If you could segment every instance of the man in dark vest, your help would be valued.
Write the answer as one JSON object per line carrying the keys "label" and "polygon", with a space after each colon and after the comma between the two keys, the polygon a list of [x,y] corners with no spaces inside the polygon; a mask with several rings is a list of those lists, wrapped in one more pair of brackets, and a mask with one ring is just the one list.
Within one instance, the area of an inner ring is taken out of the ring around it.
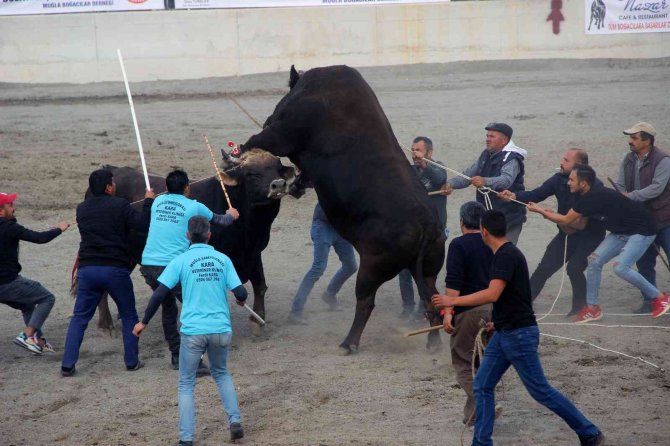
{"label": "man in dark vest", "polygon": [[[524,185],[524,160],[527,155],[527,151],[515,145],[511,138],[514,130],[506,123],[490,123],[485,128],[486,132],[486,148],[480,155],[477,161],[463,172],[466,176],[471,177],[471,181],[459,176],[449,179],[443,189],[444,195],[449,195],[453,189],[461,189],[473,184],[477,189],[486,187],[498,192],[508,190],[514,193],[525,190]],[[516,245],[524,223],[526,219],[526,207],[514,202],[506,202],[498,197],[495,192],[483,192],[479,189],[475,197],[481,204],[486,204],[488,196],[493,210],[498,210],[504,213],[507,223],[507,239]]]}
{"label": "man in dark vest", "polygon": [[[659,247],[665,251],[666,256],[670,255],[670,182],[670,156],[655,146],[655,138],[656,132],[652,125],[645,122],[639,122],[622,133],[629,136],[630,153],[625,156],[620,166],[618,181],[620,191],[630,199],[641,202],[653,215],[658,228],[656,239],[637,263],[638,270],[643,277],[652,284],[656,286],[656,277],[655,266]],[[643,304],[634,312],[640,314],[651,313],[651,301],[643,297]]]}

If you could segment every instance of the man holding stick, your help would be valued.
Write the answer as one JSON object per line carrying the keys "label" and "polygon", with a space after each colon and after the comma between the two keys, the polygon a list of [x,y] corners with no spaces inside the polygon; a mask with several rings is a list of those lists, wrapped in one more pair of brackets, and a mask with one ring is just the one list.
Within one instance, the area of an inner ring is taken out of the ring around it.
{"label": "man holding stick", "polygon": [[[658,228],[657,234],[654,242],[637,262],[638,271],[652,285],[656,286],[656,257],[660,254],[659,247],[663,249],[666,256],[670,256],[670,156],[655,146],[656,131],[651,125],[645,122],[639,122],[622,133],[628,136],[630,152],[625,156],[620,165],[617,189],[632,200],[640,202],[652,213]],[[638,314],[646,314],[652,312],[651,301],[643,296],[643,301],[640,307],[634,312]]]}
{"label": "man holding stick", "polygon": [[433,299],[445,306],[476,306],[493,302],[492,319],[495,330],[484,352],[484,356],[474,381],[474,394],[476,402],[476,416],[472,446],[492,446],[495,409],[495,387],[510,366],[514,367],[527,390],[534,399],[562,418],[578,436],[582,446],[601,446],[605,444],[605,438],[598,428],[579,411],[570,400],[550,385],[545,377],[537,350],[539,342],[539,331],[533,310],[527,264],[522,252],[506,238],[507,223],[503,212],[493,210],[484,213],[481,220],[481,235],[484,243],[494,252],[488,288],[465,296],[434,295]]}
{"label": "man holding stick", "polygon": [[[605,230],[603,224],[597,219],[589,219],[582,231],[574,227],[563,225],[558,225],[558,233],[549,243],[541,260],[530,279],[532,300],[535,300],[549,278],[562,267],[564,259],[567,263],[567,272],[572,288],[572,307],[567,316],[575,316],[586,304],[586,279],[584,273],[587,266],[588,255],[595,250],[605,236]],[[508,190],[501,192],[499,197],[507,202],[514,199],[526,202],[539,202],[543,201],[552,195],[556,197],[559,214],[566,214],[572,207],[580,194],[571,192],[567,185],[569,175],[576,164],[588,165],[588,155],[585,150],[577,148],[571,148],[566,151],[560,164],[560,171],[549,178],[539,187],[530,191],[519,191],[515,193]],[[602,187],[602,182],[596,178],[595,183],[596,187]]]}
{"label": "man holding stick", "polygon": [[137,323],[133,331],[136,336],[140,335],[155,313],[162,301],[169,297],[171,291],[180,283],[183,288],[183,306],[181,314],[181,335],[182,347],[179,353],[179,445],[192,445],[195,431],[195,405],[194,394],[197,368],[204,352],[208,354],[212,376],[216,383],[228,418],[231,440],[240,439],[244,436],[236,394],[232,379],[227,369],[227,353],[232,340],[232,330],[226,292],[231,289],[238,305],[243,306],[247,297],[247,292],[240,280],[230,259],[207,244],[211,235],[209,222],[203,216],[195,216],[189,219],[187,237],[191,244],[187,251],[174,258],[166,267],[158,279],[159,285],[153,294],[147,307],[142,322]]}
{"label": "man holding stick", "polygon": [[547,209],[543,209],[533,202],[529,203],[529,210],[540,214],[557,224],[570,225],[574,224],[583,217],[598,218],[602,219],[606,230],[611,231],[588,258],[587,277],[587,304],[573,320],[578,323],[588,323],[602,318],[602,311],[599,304],[598,294],[603,266],[618,255],[618,260],[614,266],[614,273],[639,289],[647,299],[651,301],[653,318],[659,317],[670,309],[670,301],[667,294],[663,294],[640,274],[631,267],[644,253],[654,240],[656,232],[656,226],[650,213],[642,204],[629,199],[616,191],[603,187],[593,188],[596,176],[595,172],[590,166],[576,165],[571,172],[568,183],[571,191],[580,193],[580,198],[565,215]]}
{"label": "man holding stick", "polygon": [[[142,262],[140,271],[146,282],[154,292],[158,288],[159,284],[157,280],[171,260],[186,251],[189,246],[189,242],[185,235],[189,219],[194,216],[204,216],[206,220],[218,225],[225,226],[231,225],[239,216],[239,212],[234,208],[229,208],[224,215],[216,214],[204,205],[195,200],[188,198],[190,187],[188,175],[183,170],[175,170],[166,177],[167,193],[158,197],[154,202],[151,208],[151,220],[145,248],[142,255]],[[179,366],[179,359],[180,339],[178,329],[178,309],[176,301],[181,301],[181,287],[176,287],[162,303],[162,320],[164,335],[171,352],[171,362],[173,369],[177,370]],[[207,373],[207,367],[202,363],[198,373]]]}

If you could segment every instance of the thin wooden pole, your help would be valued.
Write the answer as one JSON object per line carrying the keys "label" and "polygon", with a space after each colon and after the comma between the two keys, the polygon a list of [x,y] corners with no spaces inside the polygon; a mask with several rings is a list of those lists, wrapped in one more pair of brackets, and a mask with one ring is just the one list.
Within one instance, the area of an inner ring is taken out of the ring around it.
{"label": "thin wooden pole", "polygon": [[206,135],[204,135],[205,142],[209,151],[211,159],[221,186],[223,190],[227,203],[229,208],[233,208],[223,180],[222,176],[215,158],[213,150],[210,144]]}
{"label": "thin wooden pole", "polygon": [[438,326],[433,326],[425,328],[410,332],[404,334],[407,338],[408,337],[424,333],[426,333],[443,329],[443,325],[436,325]]}

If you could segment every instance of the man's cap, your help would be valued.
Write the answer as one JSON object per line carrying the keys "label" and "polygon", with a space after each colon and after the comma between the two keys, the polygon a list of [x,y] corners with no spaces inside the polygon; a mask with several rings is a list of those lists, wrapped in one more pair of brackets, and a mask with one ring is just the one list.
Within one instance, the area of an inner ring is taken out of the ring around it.
{"label": "man's cap", "polygon": [[646,122],[639,122],[630,128],[623,131],[623,134],[627,135],[631,135],[636,133],[643,132],[647,133],[650,135],[655,136],[656,132],[653,126]]}
{"label": "man's cap", "polygon": [[8,194],[4,193],[0,193],[0,206],[6,204],[13,203],[17,197],[17,193]]}
{"label": "man's cap", "polygon": [[507,137],[511,139],[513,132],[513,131],[512,127],[504,123],[500,123],[492,122],[494,123],[489,123],[485,128],[485,130],[490,130],[499,132],[507,136]]}

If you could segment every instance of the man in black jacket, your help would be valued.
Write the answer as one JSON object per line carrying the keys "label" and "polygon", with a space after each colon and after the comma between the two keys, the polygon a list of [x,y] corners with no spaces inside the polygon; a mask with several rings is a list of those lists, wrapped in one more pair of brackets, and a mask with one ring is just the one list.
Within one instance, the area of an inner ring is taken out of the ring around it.
{"label": "man in black jacket", "polygon": [[52,347],[47,341],[41,330],[55,302],[55,297],[38,282],[23,277],[19,275],[22,268],[18,260],[20,240],[41,244],[49,242],[66,230],[70,224],[63,222],[59,223],[56,227],[46,231],[38,232],[30,230],[17,223],[14,213],[14,202],[18,194],[0,193],[0,302],[13,308],[21,310],[26,326],[13,342],[35,354],[54,351]]}
{"label": "man in black jacket", "polygon": [[[572,288],[572,308],[566,316],[570,317],[577,314],[586,304],[586,279],[584,273],[588,263],[588,255],[596,249],[605,236],[604,224],[596,219],[589,219],[582,231],[565,225],[558,225],[558,233],[549,243],[541,260],[530,279],[532,300],[535,300],[549,278],[563,266],[564,256],[567,263],[567,272]],[[588,165],[588,155],[585,150],[577,148],[571,148],[566,151],[560,164],[560,171],[548,179],[539,187],[530,191],[520,191],[516,193],[506,190],[500,193],[499,197],[507,202],[513,199],[525,202],[541,202],[553,195],[557,201],[559,214],[566,214],[573,206],[580,194],[571,193],[567,184],[570,173],[576,164]],[[602,187],[601,181],[596,179],[596,187]]]}
{"label": "man in black jacket", "polygon": [[61,370],[62,376],[72,376],[75,372],[75,367],[86,328],[103,294],[107,291],[117,305],[122,323],[124,350],[124,360],[128,371],[136,370],[143,366],[138,357],[138,339],[132,333],[133,327],[138,321],[132,282],[130,278],[130,269],[131,263],[127,242],[127,237],[131,229],[146,232],[149,225],[151,205],[155,196],[151,189],[146,192],[142,213],[133,209],[127,200],[115,196],[116,187],[111,171],[101,169],[93,172],[89,178],[89,185],[92,195],[77,207],[77,220],[81,237],[79,253],[78,289],[72,318],[69,325],[65,345]]}

